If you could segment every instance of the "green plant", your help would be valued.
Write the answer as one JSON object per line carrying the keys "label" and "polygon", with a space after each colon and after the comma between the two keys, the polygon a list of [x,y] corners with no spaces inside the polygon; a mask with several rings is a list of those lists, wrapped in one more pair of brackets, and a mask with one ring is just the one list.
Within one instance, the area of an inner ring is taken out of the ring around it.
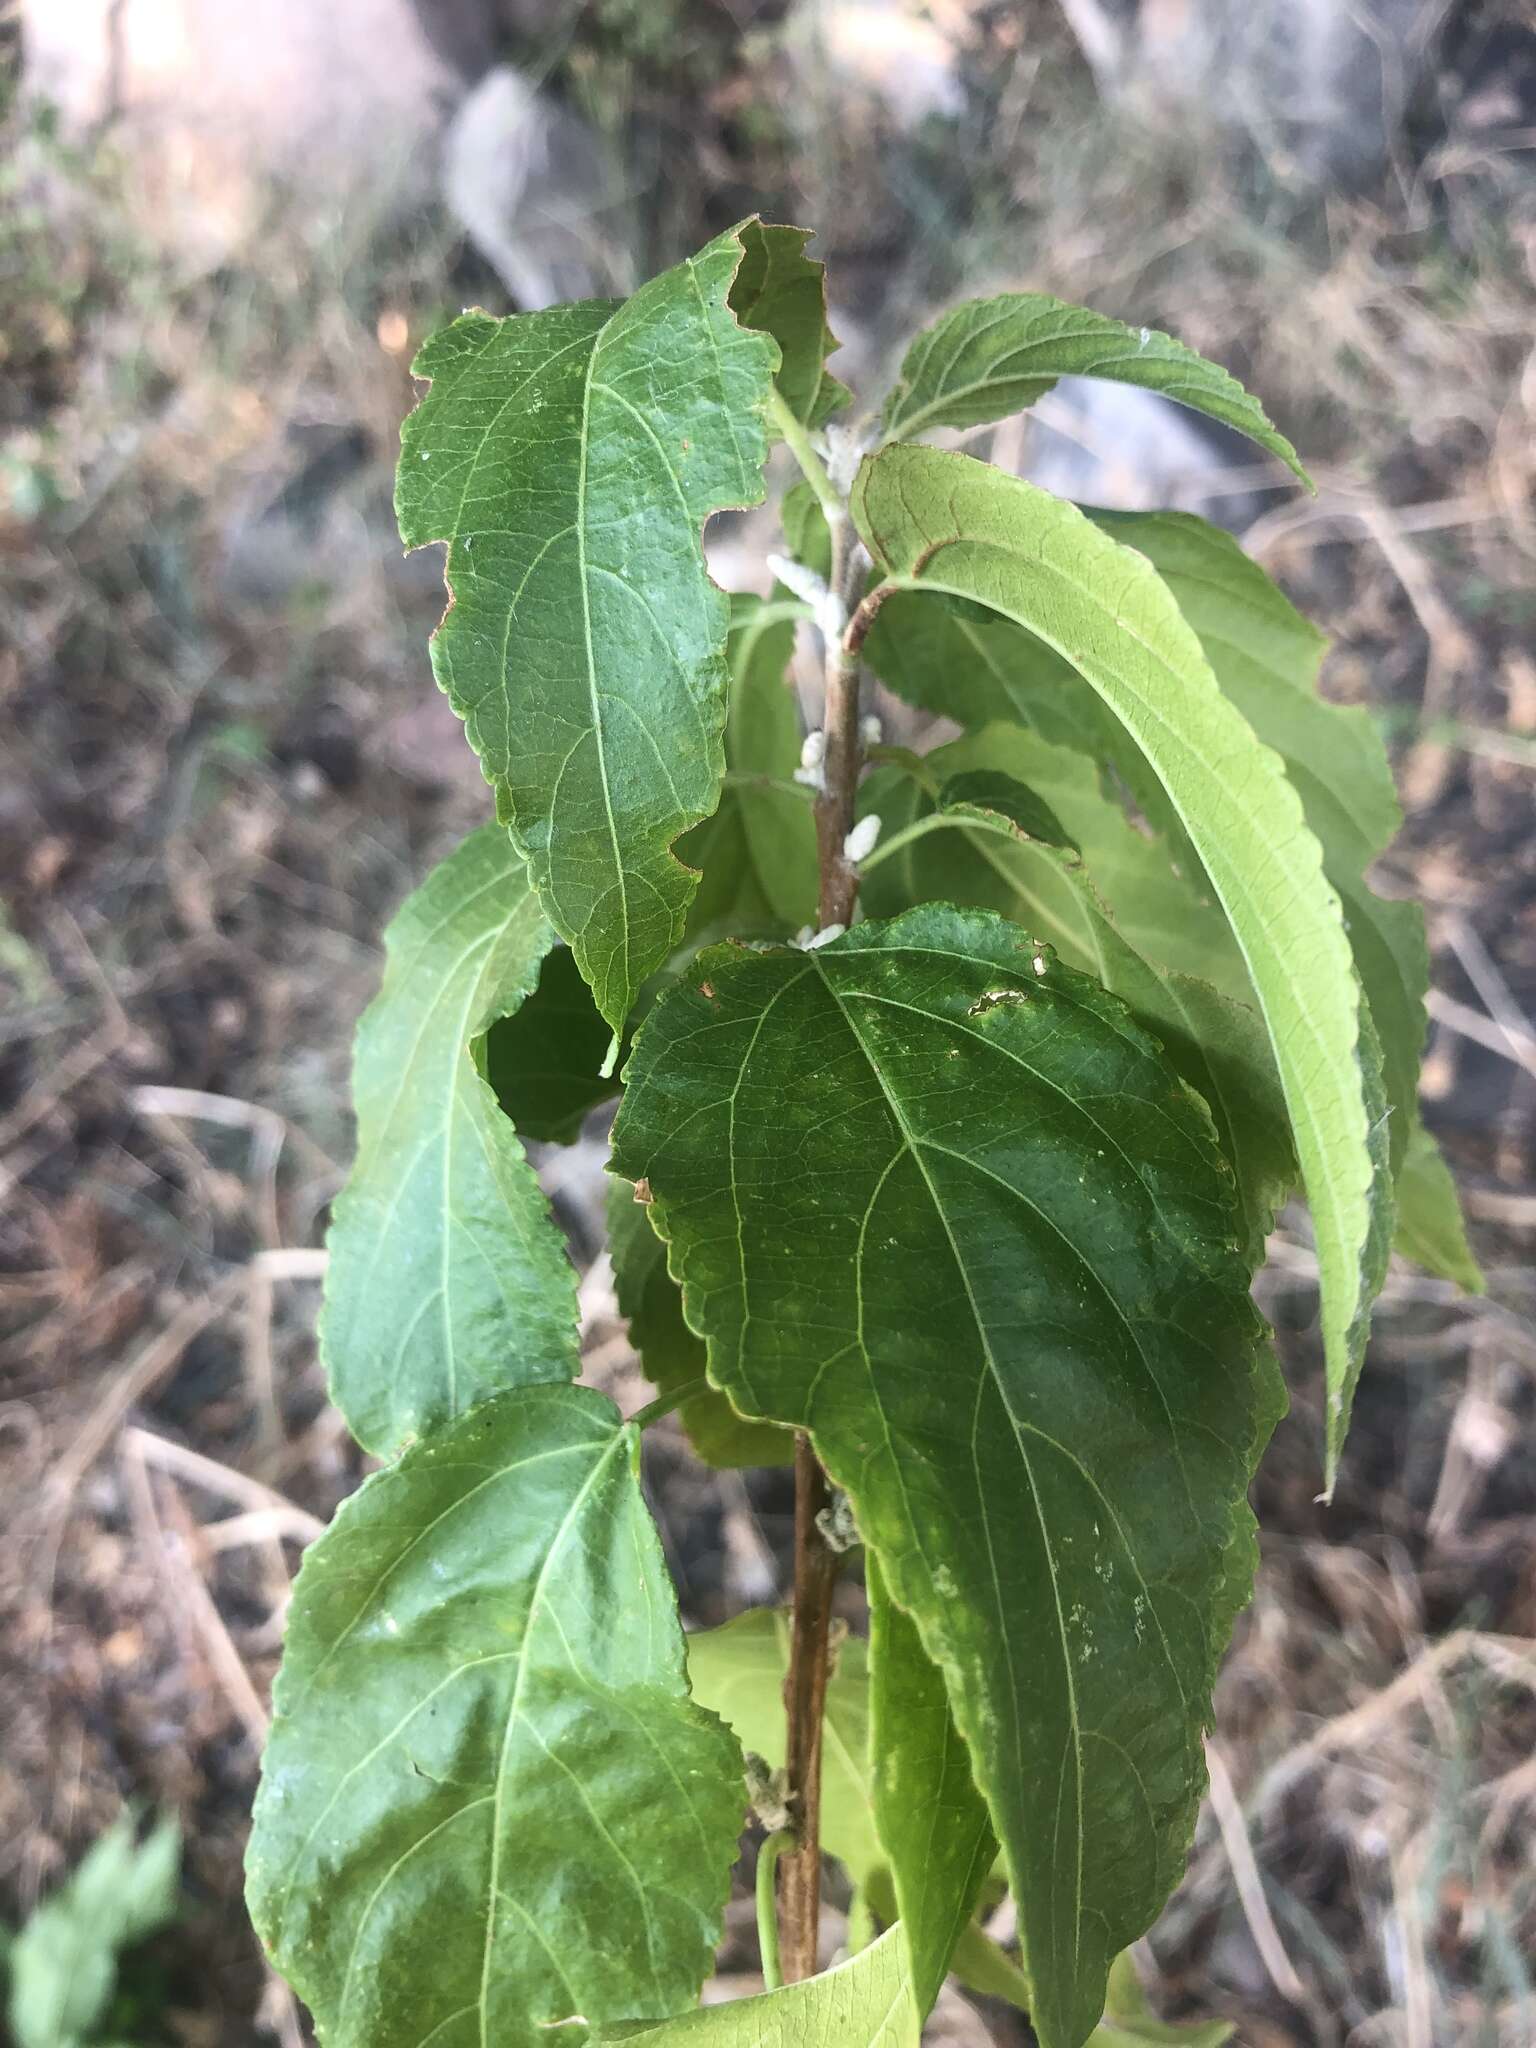
{"label": "green plant", "polygon": [[174,1820],[161,1820],[140,1843],[134,1816],[125,1814],[95,1842],[71,1877],[33,1912],[12,1940],[0,1942],[0,1976],[8,1979],[7,2018],[13,2048],[105,2048],[121,2039],[120,2017],[114,2005],[120,1953],[145,1940],[175,1918],[179,1887],[180,1835]]}
{"label": "green plant", "polygon": [[[1419,912],[1373,894],[1365,873],[1398,822],[1387,760],[1367,718],[1316,696],[1320,639],[1225,534],[1183,515],[1088,513],[919,435],[1013,413],[1069,372],[1137,382],[1229,422],[1301,474],[1295,454],[1238,384],[1168,338],[1027,294],[961,305],[915,341],[877,424],[841,431],[820,276],[799,231],[748,222],[626,300],[454,321],[418,359],[431,388],[405,427],[397,506],[407,546],[446,540],[452,598],[433,661],[495,791],[497,811],[405,904],[357,1048],[358,1160],[335,1214],[322,1340],[334,1395],[361,1444],[385,1460],[310,1552],[297,1584],[249,1862],[254,1918],[335,2048],[601,2040],[911,2044],[950,1967],[1024,2002],[1045,2048],[1139,2027],[1122,1961],[1177,1880],[1199,1799],[1212,1677],[1254,1569],[1247,1487],[1283,1396],[1249,1286],[1278,1202],[1304,1183],[1316,1228],[1332,1481],[1395,1219],[1405,1247],[1475,1284],[1449,1179],[1414,1110],[1426,970]],[[713,1464],[795,1463],[794,1604],[685,1642],[637,1472],[640,1431],[670,1409]],[[575,1278],[519,1138],[569,1139],[587,1109],[618,1092],[611,1239],[620,1300],[660,1399],[627,1422],[578,1375]],[[798,463],[772,598],[728,600],[706,576],[700,535],[712,513],[758,501],[774,441]],[[765,1998],[698,2012],[747,1802],[739,1734],[760,1824]],[[905,700],[959,721],[965,737],[921,756],[880,744],[859,696],[865,666]],[[822,1842],[855,1885],[853,1957],[815,1978]],[[804,741],[783,671],[804,620],[826,649],[824,719]],[[862,1543],[870,1640],[836,1644],[833,1583]],[[1018,1910],[1019,1961],[990,1945],[974,1916],[1008,1885]]]}

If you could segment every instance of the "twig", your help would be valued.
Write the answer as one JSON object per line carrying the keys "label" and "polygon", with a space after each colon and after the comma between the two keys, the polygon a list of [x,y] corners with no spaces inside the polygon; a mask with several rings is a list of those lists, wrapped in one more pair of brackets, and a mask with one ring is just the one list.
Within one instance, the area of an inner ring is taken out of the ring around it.
{"label": "twig", "polygon": [[[786,1772],[794,1806],[796,1846],[779,1860],[779,1904],[783,1977],[790,1984],[813,1976],[817,1970],[820,1903],[820,1812],[822,1735],[828,1672],[832,1596],[841,1561],[823,1538],[818,1519],[831,1498],[828,1483],[807,1432],[796,1434],[795,1568],[790,1651],[784,1694],[787,1723]],[[858,650],[828,617],[823,629],[826,686],[821,788],[815,806],[820,885],[819,918],[822,929],[851,923],[858,887],[858,871],[845,852],[862,761]],[[827,514],[832,546],[830,592],[841,619],[849,618],[866,566],[846,509],[798,425],[778,422]]]}
{"label": "twig", "polygon": [[55,1466],[44,1491],[44,1512],[53,1516],[66,1506],[83,1476],[112,1439],[125,1415],[175,1368],[192,1340],[229,1309],[246,1283],[245,1270],[229,1274],[205,1296],[183,1304],[167,1326],[144,1346],[135,1359],[120,1373]]}
{"label": "twig", "polygon": [[1536,1032],[1516,1001],[1501,970],[1470,923],[1458,913],[1451,913],[1444,921],[1444,935],[1506,1040],[1516,1060],[1536,1076]]}
{"label": "twig", "polygon": [[252,1510],[283,1518],[285,1533],[300,1532],[299,1540],[310,1541],[323,1532],[325,1524],[271,1487],[212,1458],[141,1427],[130,1426],[123,1431],[123,1442],[152,1465]]}
{"label": "twig", "polygon": [[1244,1916],[1263,1964],[1278,1992],[1301,2011],[1307,2008],[1307,1993],[1287,1954],[1267,1900],[1242,1811],[1225,1760],[1215,1742],[1207,1740],[1206,1755],[1210,1786],[1210,1803],[1233,1874]]}
{"label": "twig", "polygon": [[[185,1533],[169,1536],[158,1513],[142,1450],[125,1439],[121,1453],[126,1471],[136,1466],[142,1482],[139,1497],[147,1503],[149,1519],[158,1548],[159,1560],[172,1585],[176,1606],[189,1615],[215,1679],[258,1752],[264,1745],[269,1723],[267,1712],[204,1581],[188,1559]],[[186,1511],[172,1491],[168,1496],[179,1521],[187,1523]]]}

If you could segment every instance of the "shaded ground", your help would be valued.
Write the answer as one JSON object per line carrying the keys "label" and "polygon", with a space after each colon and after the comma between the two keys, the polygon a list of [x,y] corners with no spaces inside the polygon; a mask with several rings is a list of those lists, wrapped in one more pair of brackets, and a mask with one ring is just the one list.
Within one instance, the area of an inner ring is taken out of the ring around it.
{"label": "shaded ground", "polygon": [[[14,1921],[132,1796],[177,1810],[187,1823],[187,1921],[155,1951],[164,2002],[144,2036],[192,2044],[304,2038],[264,1975],[238,1899],[244,1828],[287,1589],[300,1548],[363,1469],[325,1401],[312,1338],[326,1209],[348,1158],[347,1050],[389,909],[486,806],[431,693],[423,646],[438,608],[433,562],[400,563],[387,511],[410,349],[445,304],[491,291],[440,231],[321,247],[278,226],[238,275],[178,284],[116,211],[110,175],[51,157],[49,204],[7,214],[0,518],[0,870],[11,923],[0,931],[0,1493],[11,1538],[0,1550],[0,1911]],[[1384,1297],[1337,1502],[1319,1507],[1315,1293],[1302,1222],[1280,1236],[1263,1288],[1295,1394],[1258,1486],[1265,1566],[1220,1689],[1215,1786],[1185,1885],[1151,1940],[1172,2011],[1232,2016],[1247,2045],[1536,2041],[1536,1636],[1535,1283],[1536,999],[1536,509],[1532,503],[1536,210],[1514,157],[1428,162],[1385,194],[1321,208],[1252,173],[1239,194],[1168,140],[1103,139],[1065,45],[1020,51],[1003,24],[974,66],[991,83],[983,122],[945,154],[918,138],[882,184],[885,225],[838,238],[896,312],[957,281],[1033,283],[1172,327],[1247,375],[1319,469],[1321,498],[1264,511],[1249,543],[1336,635],[1328,687],[1379,709],[1394,739],[1410,819],[1387,874],[1427,902],[1439,990],[1426,1103],[1463,1179],[1490,1295],[1475,1305],[1400,1269]],[[783,1589],[784,1482],[712,1478],[663,1437],[650,1474],[691,1620],[707,1622]],[[548,1180],[582,1266],[592,1261],[596,1144],[548,1161]],[[592,1372],[627,1387],[634,1372],[600,1263],[583,1286]],[[942,2039],[1018,2041],[1010,2021],[954,2011]],[[800,165],[812,217],[849,162]],[[751,1967],[745,1915],[722,1967]]]}

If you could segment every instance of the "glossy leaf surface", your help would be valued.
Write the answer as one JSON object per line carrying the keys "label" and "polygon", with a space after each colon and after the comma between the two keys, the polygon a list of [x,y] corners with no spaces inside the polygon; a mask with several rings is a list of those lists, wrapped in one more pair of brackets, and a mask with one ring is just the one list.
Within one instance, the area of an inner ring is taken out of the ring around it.
{"label": "glossy leaf surface", "polygon": [[1280,1398],[1237,1248],[1234,1190],[1205,1113],[1116,1002],[993,915],[930,905],[888,922],[869,921],[816,951],[714,949],[659,1003],[637,1039],[614,1139],[618,1170],[647,1177],[693,1322],[708,1336],[711,1376],[743,1410],[807,1428],[946,1685],[1019,1900],[1035,2025],[1047,2048],[1078,2048],[1099,2018],[1109,1961],[1150,1922],[1180,1870],[1203,1778],[1199,1741],[1217,1656],[1251,1579],[1253,1540],[1243,1493]]}
{"label": "glossy leaf surface", "polygon": [[382,1456],[503,1386],[574,1378],[577,1370],[575,1275],[533,1170],[483,1071],[485,1033],[527,999],[554,938],[506,832],[491,824],[472,834],[407,901],[386,931],[383,986],[359,1024],[352,1077],[359,1140],[354,1167],[334,1210],[320,1336],[332,1397],[363,1447]]}
{"label": "glossy leaf surface", "polygon": [[804,1982],[754,1997],[708,2008],[656,2026],[622,2027],[601,2032],[599,2043],[632,2043],[634,2048],[918,2048],[921,2029],[900,1928],[891,1930],[853,1959]]}
{"label": "glossy leaf surface", "polygon": [[431,387],[404,427],[396,506],[407,547],[445,541],[452,603],[433,642],[434,666],[523,849],[547,916],[569,943],[612,1031],[619,1033],[640,985],[678,942],[695,880],[671,850],[679,835],[715,809],[721,776],[728,602],[706,574],[700,533],[711,512],[759,502],[776,343],[739,325],[727,303],[744,251],[734,230],[622,302],[586,302],[503,319],[467,313],[428,341],[413,368]]}
{"label": "glossy leaf surface", "polygon": [[314,2011],[325,2048],[544,2048],[555,2022],[667,2014],[691,2005],[713,1957],[744,1807],[740,1754],[728,1731],[688,1699],[674,1595],[637,1476],[637,1439],[605,1398],[585,1388],[539,1387],[502,1394],[441,1429],[366,1481],[308,1553],[297,1581],[248,1860],[250,1910],[270,1954]]}
{"label": "glossy leaf surface", "polygon": [[1376,1247],[1391,1228],[1391,1174],[1373,1156],[1361,1050],[1361,1002],[1340,904],[1323,871],[1323,854],[1280,763],[1222,693],[1193,631],[1145,557],[1109,538],[1069,504],[964,456],[931,449],[891,447],[865,463],[854,486],[853,512],[864,539],[896,588],[923,589],[986,605],[1031,632],[1071,664],[1130,735],[1174,807],[1226,912],[1269,1029],[1313,1219],[1319,1260],[1328,1384],[1327,1470],[1332,1483],[1381,1271]]}
{"label": "glossy leaf surface", "polygon": [[1030,406],[1066,374],[1138,385],[1206,414],[1254,440],[1308,482],[1295,451],[1242,386],[1226,372],[1167,335],[1147,328],[1134,329],[1109,317],[1038,293],[1007,293],[961,303],[920,334],[909,349],[883,417],[887,435],[903,440],[937,427],[964,427],[998,420]]}
{"label": "glossy leaf surface", "polygon": [[[646,1204],[636,1201],[634,1188],[624,1180],[612,1181],[607,1202],[608,1241],[619,1311],[628,1320],[630,1340],[659,1396],[670,1396],[706,1377],[706,1346],[684,1321],[681,1291],[667,1270],[666,1250],[649,1223]],[[792,1434],[739,1416],[723,1393],[709,1387],[681,1402],[676,1413],[697,1455],[716,1468],[750,1468],[791,1463],[794,1455]]]}
{"label": "glossy leaf surface", "polygon": [[[1283,1096],[1262,1018],[1223,989],[1249,994],[1246,973],[1224,920],[1159,858],[1159,848],[1131,826],[1120,806],[1102,794],[1093,763],[1016,726],[996,725],[937,750],[906,768],[882,768],[865,780],[863,801],[885,819],[891,857],[872,866],[864,881],[863,903],[874,916],[913,901],[937,899],[998,910],[1125,1001],[1212,1110],[1220,1142],[1237,1176],[1245,1223],[1244,1253],[1256,1267],[1277,1208],[1295,1184],[1295,1166]],[[943,806],[955,786],[969,786],[971,764],[985,760],[1007,769],[1048,805],[1068,846],[1052,846],[1009,830],[1007,820]],[[897,834],[940,817],[946,822],[902,846]],[[1200,968],[1201,976],[1157,967],[1170,953]],[[1100,888],[1114,890],[1113,911]]]}

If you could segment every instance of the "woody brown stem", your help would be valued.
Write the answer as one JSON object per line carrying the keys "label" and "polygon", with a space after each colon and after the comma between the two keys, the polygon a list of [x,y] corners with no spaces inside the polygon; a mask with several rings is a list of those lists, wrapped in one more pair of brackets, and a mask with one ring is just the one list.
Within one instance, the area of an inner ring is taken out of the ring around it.
{"label": "woody brown stem", "polygon": [[[807,1433],[796,1435],[795,1572],[790,1657],[784,1692],[787,1722],[787,1776],[793,1804],[797,1845],[780,1859],[778,1895],[781,1973],[786,1984],[812,1977],[817,1971],[820,1892],[820,1804],[822,1735],[829,1666],[832,1599],[841,1560],[825,1540],[818,1520],[831,1501],[831,1489]],[[822,928],[851,923],[858,885],[857,869],[845,856],[844,845],[853,821],[861,752],[858,654],[848,654],[841,634],[827,637],[824,784],[815,805],[820,880],[819,921]],[[845,512],[832,519],[832,589],[849,608],[861,570],[858,548]]]}

